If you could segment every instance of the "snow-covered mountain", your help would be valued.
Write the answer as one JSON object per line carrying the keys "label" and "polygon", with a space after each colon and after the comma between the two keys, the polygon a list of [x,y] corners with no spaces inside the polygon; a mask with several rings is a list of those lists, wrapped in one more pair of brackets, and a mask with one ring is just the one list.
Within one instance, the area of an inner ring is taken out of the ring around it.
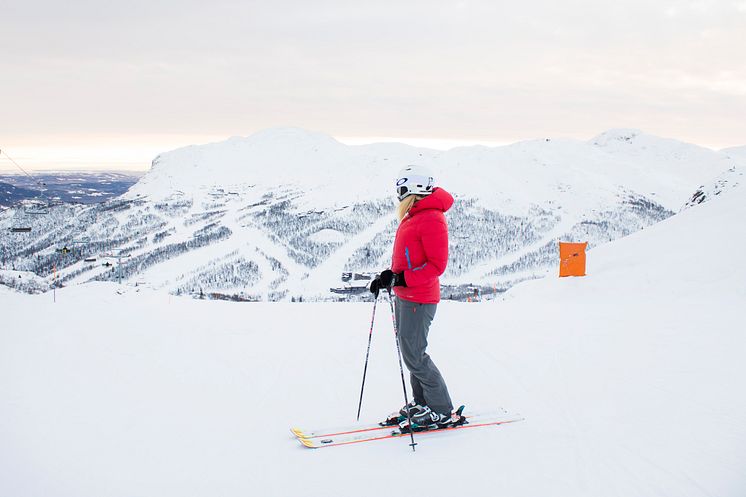
{"label": "snow-covered mountain", "polygon": [[[20,232],[3,239],[4,266],[49,277],[55,268],[64,284],[119,277],[120,267],[101,265],[101,255],[125,254],[121,277],[179,293],[203,293],[257,300],[331,298],[330,288],[354,294],[365,282],[364,276],[341,277],[344,272],[362,274],[388,267],[394,230],[393,178],[402,166],[414,163],[432,167],[440,184],[458,198],[448,217],[452,237],[449,267],[443,280],[445,297],[460,298],[478,288],[485,292],[498,292],[521,280],[541,277],[556,266],[556,240],[589,241],[591,248],[654,224],[678,211],[698,187],[741,162],[732,155],[632,130],[611,130],[587,141],[545,138],[501,147],[462,147],[443,152],[398,144],[344,145],[328,136],[285,127],[208,145],[186,147],[157,156],[150,171],[121,198],[96,207],[59,206],[43,216],[32,216],[22,209],[0,214],[0,224],[4,229],[34,227],[31,233]],[[76,249],[64,255],[54,251],[64,247]]]}

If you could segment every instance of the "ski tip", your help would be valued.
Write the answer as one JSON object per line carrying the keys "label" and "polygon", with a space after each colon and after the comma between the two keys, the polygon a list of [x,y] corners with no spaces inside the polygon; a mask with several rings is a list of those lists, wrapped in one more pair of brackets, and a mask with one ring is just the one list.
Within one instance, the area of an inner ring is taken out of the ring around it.
{"label": "ski tip", "polygon": [[304,438],[298,438],[301,444],[308,448],[317,448],[317,447],[311,440]]}
{"label": "ski tip", "polygon": [[291,427],[290,430],[296,437],[301,438],[305,438],[305,434],[303,432],[301,428],[295,427]]}

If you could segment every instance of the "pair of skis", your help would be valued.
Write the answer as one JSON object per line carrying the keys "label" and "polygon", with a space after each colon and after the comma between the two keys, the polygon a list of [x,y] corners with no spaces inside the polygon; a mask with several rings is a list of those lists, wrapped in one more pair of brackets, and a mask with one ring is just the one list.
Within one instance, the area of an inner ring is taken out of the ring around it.
{"label": "pair of skis", "polygon": [[[398,425],[384,426],[380,424],[354,425],[343,427],[334,427],[323,429],[313,429],[309,430],[295,427],[290,430],[300,443],[306,447],[314,449],[348,445],[410,436],[410,431],[403,431]],[[450,432],[465,429],[500,425],[517,422],[524,419],[519,415],[511,414],[504,410],[464,416],[466,419],[465,423],[438,429],[415,431],[417,436]]]}
{"label": "pair of skis", "polygon": [[[464,429],[500,425],[519,421],[523,419],[519,416],[509,414],[505,411],[468,416],[461,415],[465,406],[461,406],[453,415],[458,422],[441,428],[423,429],[414,425],[409,415],[402,421],[401,426],[384,423],[331,428],[318,430],[305,430],[301,428],[291,428],[291,431],[306,448],[322,448],[354,444],[409,436],[413,452],[417,444],[414,439],[414,432],[418,435],[449,432]],[[409,402],[404,374],[398,328],[390,285],[387,289],[391,313],[404,397],[404,406],[408,406]],[[361,410],[378,297],[376,291],[373,307],[368,338],[368,342],[357,414],[358,421]]]}

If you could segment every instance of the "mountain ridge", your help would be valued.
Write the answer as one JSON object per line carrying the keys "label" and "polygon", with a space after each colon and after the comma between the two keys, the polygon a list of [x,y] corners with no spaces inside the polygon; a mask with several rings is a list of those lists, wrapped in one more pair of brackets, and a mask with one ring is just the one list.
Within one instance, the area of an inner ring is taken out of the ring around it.
{"label": "mountain ridge", "polygon": [[[531,180],[539,198],[545,198],[564,175],[576,175],[567,182],[583,184],[583,176],[596,175],[594,187],[602,185],[609,190],[616,190],[616,183],[627,183],[635,178],[619,179],[624,175],[640,177],[633,188],[647,194],[662,195],[654,190],[660,179],[655,177],[661,167],[666,167],[680,177],[678,195],[658,197],[667,208],[676,209],[685,201],[693,183],[700,183],[722,172],[739,160],[717,151],[628,129],[611,129],[587,141],[568,139],[545,139],[524,141],[497,147],[473,146],[441,151],[393,143],[347,146],[327,135],[294,128],[272,128],[244,138],[234,137],[222,142],[185,147],[161,154],[154,161],[153,167],[128,193],[128,198],[141,196],[164,198],[176,191],[195,193],[201,188],[250,184],[301,184],[318,188],[350,175],[359,183],[350,187],[332,189],[335,197],[354,199],[354,190],[364,188],[381,196],[390,195],[390,183],[400,168],[412,162],[430,167],[442,185],[458,192],[487,196],[491,191],[509,197],[511,192]],[[712,164],[707,178],[701,178],[702,163]]]}

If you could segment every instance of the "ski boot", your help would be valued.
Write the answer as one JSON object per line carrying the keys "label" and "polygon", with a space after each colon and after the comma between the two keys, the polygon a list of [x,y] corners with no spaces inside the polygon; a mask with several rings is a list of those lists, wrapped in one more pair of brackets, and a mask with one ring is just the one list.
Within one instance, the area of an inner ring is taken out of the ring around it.
{"label": "ski boot", "polygon": [[467,423],[466,419],[463,415],[464,406],[460,406],[459,409],[452,413],[450,416],[434,412],[426,405],[421,412],[411,415],[411,427],[408,419],[404,419],[399,423],[399,427],[402,433],[426,431],[444,429],[465,424]]}
{"label": "ski boot", "polygon": [[425,407],[417,403],[413,400],[403,407],[398,412],[394,412],[387,417],[383,422],[379,423],[382,426],[398,426],[403,420],[407,420],[410,414],[413,418],[416,414],[425,410]]}

